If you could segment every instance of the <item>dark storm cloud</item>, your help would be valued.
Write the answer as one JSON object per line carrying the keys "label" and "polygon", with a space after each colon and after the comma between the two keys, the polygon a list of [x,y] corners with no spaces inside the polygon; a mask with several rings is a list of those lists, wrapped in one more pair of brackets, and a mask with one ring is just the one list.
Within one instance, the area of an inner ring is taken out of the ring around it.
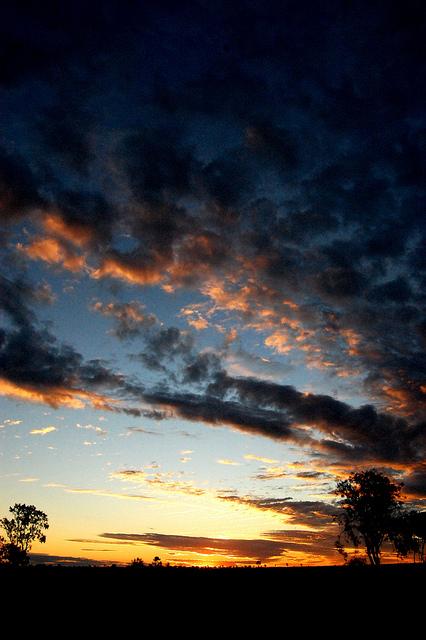
{"label": "dark storm cloud", "polygon": [[274,127],[269,123],[263,124],[259,124],[248,127],[246,131],[246,142],[249,148],[253,150],[260,158],[265,160],[273,168],[287,175],[289,170],[296,168],[298,164],[299,145],[295,138],[294,134],[280,127]]}
{"label": "dark storm cloud", "polygon": [[411,423],[406,420],[378,412],[372,405],[366,405],[356,409],[345,403],[326,395],[303,393],[293,387],[249,378],[233,378],[226,375],[218,375],[216,381],[210,385],[210,391],[222,397],[228,393],[236,393],[240,401],[249,406],[274,408],[278,412],[291,424],[312,425],[324,432],[327,438],[321,442],[323,446],[352,458],[384,457],[391,459],[415,459],[422,455],[425,445],[424,423]]}
{"label": "dark storm cloud", "polygon": [[14,280],[0,275],[0,309],[7,314],[12,322],[19,326],[29,326],[34,319],[34,312],[30,309],[29,304],[35,300],[36,293],[33,287],[28,284],[23,278]]}
{"label": "dark storm cloud", "polygon": [[43,204],[43,200],[40,196],[38,190],[38,183],[29,166],[23,158],[15,154],[9,153],[0,148],[0,211],[2,222],[7,221],[22,217],[32,212]]}
{"label": "dark storm cloud", "polygon": [[195,384],[204,382],[215,374],[220,370],[222,370],[223,364],[221,358],[216,354],[208,352],[196,354],[184,369],[183,376],[183,382],[190,384]]}
{"label": "dark storm cloud", "polygon": [[[93,278],[114,278],[132,284],[205,289],[211,278],[238,293],[248,291],[246,305],[229,307],[246,322],[264,305],[277,315],[274,322],[280,329],[284,299],[299,303],[291,318],[305,329],[310,340],[300,341],[307,359],[317,349],[336,375],[361,371],[357,382],[381,406],[391,406],[401,419],[367,406],[356,409],[332,398],[228,378],[215,386],[237,397],[164,393],[157,397],[183,414],[215,424],[224,420],[250,429],[258,416],[257,431],[287,437],[296,423],[318,426],[326,435],[320,446],[329,453],[361,459],[371,456],[406,460],[423,452],[422,421],[425,417],[424,310],[425,261],[424,254],[425,29],[420,3],[386,7],[381,2],[348,4],[333,2],[309,8],[290,2],[191,3],[122,6],[111,0],[100,10],[77,3],[45,4],[35,7],[6,2],[1,28],[6,53],[0,74],[4,87],[6,123],[1,132],[7,152],[0,156],[3,220],[22,220],[38,208],[46,208],[62,226],[45,224],[43,232],[84,248],[87,271]],[[163,372],[168,358],[182,362],[182,381],[198,385],[217,368],[211,356],[194,354],[190,340],[180,330],[164,329],[149,335],[141,359],[145,365]],[[21,327],[19,340],[27,347],[31,335],[40,353],[65,364],[77,352],[65,351],[38,330],[23,329],[24,318],[7,303]],[[19,339],[15,333],[3,338],[8,351]],[[101,380],[93,371],[81,380]],[[121,233],[126,239],[125,248],[116,240]]]}
{"label": "dark storm cloud", "polygon": [[[165,387],[142,391],[140,395],[144,403],[167,407],[181,417],[193,421],[201,421],[211,425],[225,424],[249,434],[260,435],[309,447],[338,460],[359,462],[381,460],[408,462],[422,459],[425,451],[425,430],[423,422],[416,423],[384,413],[379,413],[371,404],[356,408],[326,395],[300,392],[292,386],[251,378],[237,378],[228,376],[223,370],[214,370],[213,380],[201,394],[182,391],[174,391]],[[321,436],[314,436],[316,430]]]}
{"label": "dark storm cloud", "polygon": [[122,40],[123,30],[134,36],[142,31],[149,25],[149,14],[142,5],[127,3],[125,12],[119,2],[108,2],[102,7],[66,2],[59,4],[49,1],[37,6],[26,3],[6,0],[2,5],[1,38],[1,54],[2,60],[0,80],[8,88],[32,79],[48,82],[60,82],[64,73],[69,74],[76,68],[98,72],[101,68],[105,73],[104,61],[113,51],[117,53],[119,47],[126,49],[126,42]]}
{"label": "dark storm cloud", "polygon": [[193,536],[187,536],[153,533],[136,534],[122,533],[108,533],[101,533],[99,537],[121,541],[136,542],[169,550],[193,552],[211,555],[227,555],[239,558],[259,559],[265,561],[281,556],[286,550],[285,543],[277,540],[257,539],[238,539],[212,538]]}
{"label": "dark storm cloud", "polygon": [[147,129],[141,131],[126,138],[121,142],[117,150],[117,159],[127,177],[136,201],[142,204],[159,204],[165,201],[173,201],[176,197],[190,193],[194,159],[190,148],[181,147],[180,138],[176,132],[165,129],[152,130]]}
{"label": "dark storm cloud", "polygon": [[103,250],[108,248],[116,222],[117,211],[105,197],[101,193],[94,191],[88,191],[87,189],[73,190],[68,189],[58,192],[55,196],[54,200],[51,204],[57,207],[61,218],[69,227],[71,231],[79,232],[87,236],[88,240],[92,240],[95,247]]}
{"label": "dark storm cloud", "polygon": [[90,88],[83,82],[78,85],[75,81],[71,87],[56,85],[59,90],[56,103],[46,107],[40,116],[38,124],[38,129],[41,141],[47,154],[57,158],[58,163],[63,163],[65,168],[73,170],[83,176],[87,176],[89,167],[95,157],[92,148],[93,131],[96,125],[95,117],[84,99],[84,95],[90,95]]}
{"label": "dark storm cloud", "polygon": [[423,462],[413,467],[403,478],[403,493],[406,492],[415,496],[422,498],[426,497],[426,464]]}
{"label": "dark storm cloud", "polygon": [[[237,429],[252,435],[263,435],[278,440],[286,440],[298,437],[303,441],[303,434],[297,434],[297,430],[291,430],[289,422],[277,412],[253,407],[248,407],[238,402],[221,400],[213,396],[201,395],[189,393],[173,393],[159,390],[148,393],[143,393],[143,401],[150,403],[171,408],[181,417],[193,421],[201,421],[211,425],[227,424]],[[305,437],[306,442],[310,439]]]}
{"label": "dark storm cloud", "polygon": [[[118,406],[113,399],[98,395],[105,392],[120,398],[139,397],[143,388],[110,369],[107,363],[99,359],[85,360],[81,354],[73,347],[57,340],[48,329],[38,324],[36,315],[32,308],[35,302],[39,302],[38,290],[24,279],[13,281],[4,277],[0,277],[0,311],[4,312],[10,322],[6,326],[0,327],[0,385],[2,393],[38,402],[45,402],[55,407],[65,404],[72,406],[82,406],[81,398],[87,398],[95,407],[121,411],[136,412],[137,416],[144,415],[144,410]],[[147,410],[148,417],[152,417],[153,411]]]}
{"label": "dark storm cloud", "polygon": [[42,390],[48,392],[57,388],[73,390],[92,390],[119,389],[125,386],[123,377],[114,373],[99,360],[84,361],[82,356],[71,346],[59,343],[48,331],[30,326],[26,326],[16,330],[0,330],[0,369],[2,377],[15,384]]}
{"label": "dark storm cloud", "polygon": [[146,333],[145,338],[146,347],[144,351],[132,357],[139,360],[150,369],[166,371],[172,361],[179,357],[185,360],[192,356],[194,343],[192,334],[182,331],[175,327],[170,327],[166,328],[158,328],[152,332]]}

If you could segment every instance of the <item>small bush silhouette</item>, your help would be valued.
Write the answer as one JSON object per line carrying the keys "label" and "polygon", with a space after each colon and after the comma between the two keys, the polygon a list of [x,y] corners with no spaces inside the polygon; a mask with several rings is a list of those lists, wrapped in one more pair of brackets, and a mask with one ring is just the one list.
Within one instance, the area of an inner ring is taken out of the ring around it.
{"label": "small bush silhouette", "polygon": [[368,566],[368,562],[366,558],[363,556],[355,556],[351,558],[350,558],[346,564],[347,564],[347,566],[356,568],[360,567],[364,567]]}
{"label": "small bush silhouette", "polygon": [[132,568],[139,569],[145,567],[145,563],[142,558],[137,557],[133,559],[132,560],[129,566]]}

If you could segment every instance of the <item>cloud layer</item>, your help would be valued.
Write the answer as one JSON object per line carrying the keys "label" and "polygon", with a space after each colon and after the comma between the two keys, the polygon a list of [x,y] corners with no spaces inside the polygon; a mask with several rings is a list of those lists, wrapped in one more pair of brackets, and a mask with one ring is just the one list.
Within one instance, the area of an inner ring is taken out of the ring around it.
{"label": "cloud layer", "polygon": [[[420,3],[388,6],[381,2],[321,3],[267,2],[168,2],[123,4],[109,0],[100,9],[75,2],[27,7],[17,2],[4,2],[0,37],[6,52],[0,73],[2,120],[0,127],[0,269],[0,396],[78,410],[86,407],[159,420],[175,417],[216,427],[224,425],[245,433],[304,448],[310,457],[334,465],[387,465],[402,474],[413,497],[425,492],[426,415],[425,224],[425,27]],[[109,325],[108,339],[117,338],[122,360],[112,365],[112,351],[85,357],[85,345],[57,336],[55,325],[42,320],[47,304],[62,305],[71,279],[85,287],[79,303],[95,322]],[[282,553],[281,541],[249,541],[263,559]],[[162,538],[163,544],[205,550],[209,539]],[[325,515],[315,500],[299,507],[306,524]],[[256,502],[259,509],[297,510],[297,502],[278,502]],[[228,541],[228,553],[248,551],[241,540]],[[298,479],[307,482],[322,472],[309,467]]]}

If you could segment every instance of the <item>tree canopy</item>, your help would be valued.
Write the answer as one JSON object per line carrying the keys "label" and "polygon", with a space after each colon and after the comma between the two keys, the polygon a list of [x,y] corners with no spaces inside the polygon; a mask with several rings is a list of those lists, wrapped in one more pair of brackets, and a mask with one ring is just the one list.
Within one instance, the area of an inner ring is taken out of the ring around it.
{"label": "tree canopy", "polygon": [[426,511],[418,511],[412,510],[402,514],[396,521],[392,535],[392,541],[399,556],[405,557],[412,553],[414,562],[418,558],[420,562],[425,562],[426,532]]}
{"label": "tree canopy", "polygon": [[[375,469],[352,473],[348,479],[338,482],[336,488],[335,493],[341,497],[340,503],[341,511],[338,518],[341,528],[341,537],[354,546],[364,545],[369,560],[372,565],[380,565],[381,549],[384,541],[392,538],[395,520],[401,509],[401,493],[402,485],[394,483],[385,475]],[[343,550],[343,545],[340,538],[337,545]]]}
{"label": "tree canopy", "polygon": [[6,534],[7,542],[3,544],[3,551],[2,555],[12,564],[25,564],[24,557],[28,562],[27,554],[35,540],[44,543],[46,540],[45,531],[49,528],[48,517],[43,511],[39,510],[33,505],[29,505],[16,503],[15,506],[8,508],[13,517],[0,519],[0,525]]}

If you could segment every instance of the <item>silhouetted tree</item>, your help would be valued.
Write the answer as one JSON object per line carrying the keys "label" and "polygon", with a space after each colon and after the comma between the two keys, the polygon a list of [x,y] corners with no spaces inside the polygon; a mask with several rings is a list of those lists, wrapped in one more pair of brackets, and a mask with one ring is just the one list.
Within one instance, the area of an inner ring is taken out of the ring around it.
{"label": "silhouetted tree", "polygon": [[0,526],[4,529],[8,542],[3,544],[4,552],[9,563],[22,565],[28,563],[28,553],[34,541],[38,541],[42,543],[46,542],[46,537],[44,533],[49,527],[47,515],[43,511],[37,510],[35,506],[16,503],[14,506],[9,508],[14,518],[2,518],[0,521]]}
{"label": "silhouetted tree", "polygon": [[20,549],[14,544],[5,542],[4,538],[0,538],[0,563],[4,563],[9,564],[16,566],[25,566],[29,564],[29,559],[28,554],[24,551]]}
{"label": "silhouetted tree", "polygon": [[[372,565],[380,565],[381,549],[384,540],[392,538],[394,520],[399,511],[402,504],[400,500],[401,490],[401,485],[391,482],[387,476],[374,469],[352,473],[348,479],[338,482],[334,493],[342,498],[340,502],[341,512],[337,518],[341,527],[341,536],[357,548],[361,543],[365,546],[368,559]],[[340,538],[338,544],[343,550],[343,545]]]}
{"label": "silhouetted tree", "polygon": [[137,557],[133,559],[132,560],[129,566],[132,568],[138,568],[136,569],[142,568],[146,565],[145,564],[142,558]]}
{"label": "silhouetted tree", "polygon": [[346,564],[348,565],[346,566],[358,568],[367,566],[368,564],[367,559],[363,556],[355,555],[349,559],[348,560]]}
{"label": "silhouetted tree", "polygon": [[426,536],[426,511],[417,511],[412,514],[412,520],[413,534],[418,543],[418,552],[420,562],[425,562]]}
{"label": "silhouetted tree", "polygon": [[426,532],[426,511],[417,511],[413,510],[399,515],[395,520],[392,533],[392,541],[399,556],[406,557],[411,553],[413,554],[413,561],[416,562],[416,556],[420,562],[424,562],[425,558]]}
{"label": "silhouetted tree", "polygon": [[162,567],[162,562],[160,557],[159,556],[155,556],[152,562],[152,566],[158,567]]}

